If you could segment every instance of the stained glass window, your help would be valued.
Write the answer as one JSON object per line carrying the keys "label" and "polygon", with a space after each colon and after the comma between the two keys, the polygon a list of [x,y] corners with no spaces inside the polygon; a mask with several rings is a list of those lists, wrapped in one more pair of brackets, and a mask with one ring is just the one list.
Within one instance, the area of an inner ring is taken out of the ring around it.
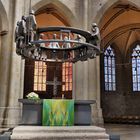
{"label": "stained glass window", "polygon": [[37,61],[35,61],[35,65],[33,66],[35,66],[34,71],[34,91],[46,91],[46,78],[47,70],[47,66],[45,62]]}
{"label": "stained glass window", "polygon": [[140,91],[140,45],[135,45],[137,46],[133,49],[132,56],[132,73],[133,87],[133,91]]}
{"label": "stained glass window", "polygon": [[72,91],[72,63],[66,62],[67,63],[63,63],[62,70],[62,80],[63,84],[62,87],[62,91]]}
{"label": "stained glass window", "polygon": [[111,47],[110,45],[109,48],[108,46],[104,53],[104,78],[105,82],[104,80],[105,86],[105,91],[115,91],[116,89],[116,79],[115,64],[115,55],[114,51]]}

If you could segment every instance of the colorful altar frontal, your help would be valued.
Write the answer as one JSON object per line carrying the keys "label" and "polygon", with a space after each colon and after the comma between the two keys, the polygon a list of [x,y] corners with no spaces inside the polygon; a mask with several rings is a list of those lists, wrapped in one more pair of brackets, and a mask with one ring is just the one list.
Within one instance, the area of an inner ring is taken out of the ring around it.
{"label": "colorful altar frontal", "polygon": [[42,124],[44,126],[73,126],[74,124],[74,100],[58,99],[54,100],[56,99],[44,99],[43,102],[43,107]]}

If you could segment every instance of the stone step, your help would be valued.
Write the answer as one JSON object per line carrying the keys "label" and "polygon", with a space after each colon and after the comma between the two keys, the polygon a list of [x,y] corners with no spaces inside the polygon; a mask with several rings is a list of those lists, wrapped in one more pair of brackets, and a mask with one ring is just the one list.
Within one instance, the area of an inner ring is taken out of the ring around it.
{"label": "stone step", "polygon": [[61,139],[62,140],[95,140],[93,139],[97,140],[100,139],[100,140],[104,139],[109,140],[108,137],[108,135],[103,133],[97,134],[81,133],[76,134],[74,133],[68,134],[70,133],[58,134],[36,134],[32,133],[32,134],[25,135],[21,135],[11,136],[11,139],[14,140],[53,140],[51,139],[55,140],[53,139],[57,140]]}
{"label": "stone step", "polygon": [[34,133],[32,132],[37,133],[35,132],[42,133],[42,132],[45,133],[43,132],[48,133],[53,133],[53,132],[57,133],[62,132],[60,133],[64,132],[75,133],[81,132],[90,133],[94,132],[93,133],[105,132],[105,129],[103,128],[98,127],[94,126],[68,126],[70,127],[62,126],[63,127],[52,126],[54,127],[50,126],[52,127],[46,126],[19,126],[15,128],[14,128],[13,132],[18,133],[30,133],[30,132]]}
{"label": "stone step", "polygon": [[106,133],[104,128],[102,128],[94,126],[78,126],[60,127],[55,127],[37,126],[19,126],[15,128],[14,128],[11,136],[11,140],[61,140],[59,139],[64,140],[109,140],[109,136]]}

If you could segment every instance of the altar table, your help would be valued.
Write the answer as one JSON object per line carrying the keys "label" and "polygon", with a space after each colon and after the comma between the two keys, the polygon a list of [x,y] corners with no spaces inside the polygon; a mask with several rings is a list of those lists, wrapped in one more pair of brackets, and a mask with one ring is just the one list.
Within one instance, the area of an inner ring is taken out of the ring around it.
{"label": "altar table", "polygon": [[[21,123],[19,124],[26,125],[42,125],[43,104],[43,100],[41,99],[40,101],[36,102],[32,100],[26,99],[19,99],[19,103],[20,102],[23,104],[22,109],[22,114]],[[93,104],[97,102],[94,100],[71,100],[74,101],[74,125],[91,125],[92,120],[91,119],[91,104]],[[49,99],[52,100],[54,99]],[[59,99],[62,100],[64,99]],[[56,100],[58,100],[57,98]]]}

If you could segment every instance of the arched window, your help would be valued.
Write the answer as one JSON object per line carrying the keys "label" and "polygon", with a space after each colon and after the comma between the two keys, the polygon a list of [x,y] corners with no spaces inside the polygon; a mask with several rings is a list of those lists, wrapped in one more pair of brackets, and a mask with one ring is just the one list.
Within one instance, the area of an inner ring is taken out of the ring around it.
{"label": "arched window", "polygon": [[66,62],[64,64],[63,62],[62,69],[62,82],[64,83],[62,87],[62,91],[64,92],[68,91],[72,91],[72,63]]}
{"label": "arched window", "polygon": [[109,48],[108,46],[104,53],[104,77],[105,91],[115,91],[116,89],[116,79],[115,64],[115,56],[114,51],[111,47],[110,45]]}
{"label": "arched window", "polygon": [[45,62],[37,61],[35,61],[34,68],[34,91],[46,91],[46,82],[47,70],[47,66]]}
{"label": "arched window", "polygon": [[140,45],[137,44],[135,48],[133,49],[132,56],[132,75],[133,79],[132,77],[133,83],[133,91],[140,91]]}

